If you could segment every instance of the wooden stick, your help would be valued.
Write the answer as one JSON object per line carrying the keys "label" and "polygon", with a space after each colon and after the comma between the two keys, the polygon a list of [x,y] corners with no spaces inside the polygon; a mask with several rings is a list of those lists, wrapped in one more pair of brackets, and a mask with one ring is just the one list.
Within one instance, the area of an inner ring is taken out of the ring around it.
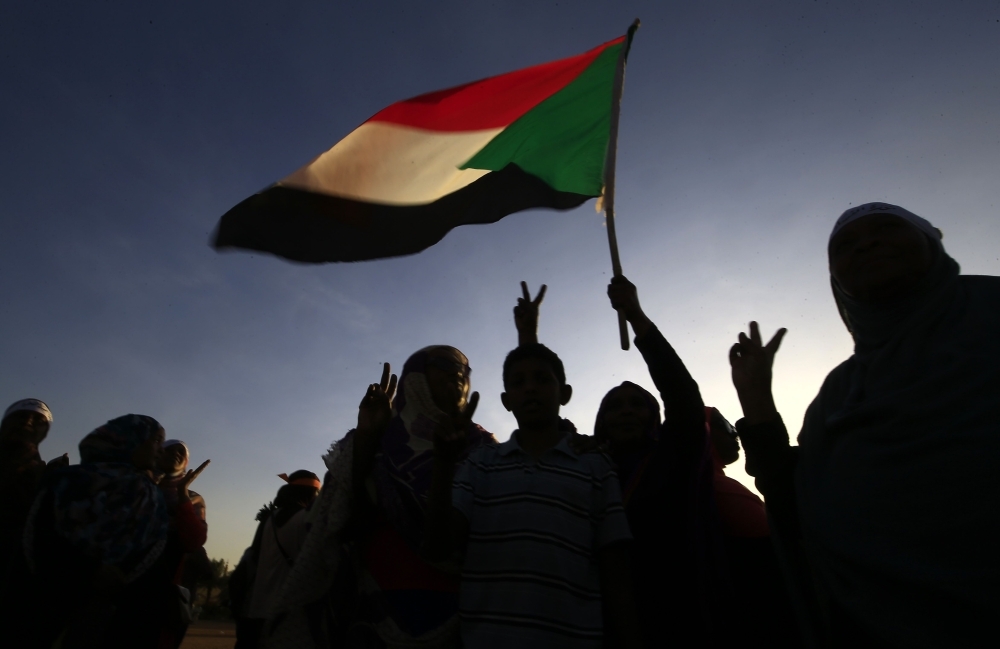
{"label": "wooden stick", "polygon": [[[617,242],[614,217],[615,175],[620,109],[623,90],[625,66],[633,35],[641,24],[637,18],[629,28],[618,59],[613,87],[612,106],[610,121],[610,132],[605,164],[604,191],[603,201],[614,277],[622,277],[622,271]],[[630,349],[628,325],[624,315],[620,310],[618,315],[621,349],[626,350]]]}

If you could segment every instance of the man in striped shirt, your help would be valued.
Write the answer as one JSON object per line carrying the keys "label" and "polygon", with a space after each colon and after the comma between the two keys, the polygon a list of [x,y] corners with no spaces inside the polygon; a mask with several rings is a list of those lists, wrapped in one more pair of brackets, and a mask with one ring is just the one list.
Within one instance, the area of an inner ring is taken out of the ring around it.
{"label": "man in striped shirt", "polygon": [[503,405],[516,416],[519,428],[506,443],[479,448],[456,470],[456,460],[464,442],[464,429],[479,398],[474,394],[466,413],[439,426],[435,434],[435,451],[425,551],[428,560],[444,560],[464,551],[460,604],[462,638],[465,649],[600,648],[605,645],[605,629],[614,635],[612,646],[639,647],[625,545],[631,538],[621,501],[618,480],[607,457],[597,452],[579,454],[567,443],[573,425],[559,417],[559,408],[568,402],[572,393],[559,358],[545,346],[536,343],[519,346],[505,359]]}

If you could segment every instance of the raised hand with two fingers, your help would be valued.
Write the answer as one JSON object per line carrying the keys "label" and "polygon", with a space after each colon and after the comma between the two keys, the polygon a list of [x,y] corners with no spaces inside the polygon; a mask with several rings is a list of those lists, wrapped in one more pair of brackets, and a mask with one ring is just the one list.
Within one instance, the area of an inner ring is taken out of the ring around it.
{"label": "raised hand with two fingers", "polygon": [[514,318],[520,345],[538,342],[537,333],[539,314],[539,308],[544,298],[547,288],[546,284],[542,285],[536,297],[532,300],[526,282],[521,281],[522,297],[518,298],[517,304],[514,308]]}
{"label": "raised hand with two fingers", "polygon": [[774,419],[777,415],[771,390],[773,361],[787,329],[782,328],[777,331],[767,344],[763,344],[758,322],[750,322],[748,334],[740,332],[737,343],[732,346],[729,353],[733,382],[743,407],[745,417],[754,423]]}
{"label": "raised hand with two fingers", "polygon": [[359,433],[371,434],[380,438],[387,427],[392,417],[391,404],[396,391],[398,379],[396,375],[391,373],[390,363],[384,363],[381,379],[379,383],[370,384],[359,406],[357,429]]}

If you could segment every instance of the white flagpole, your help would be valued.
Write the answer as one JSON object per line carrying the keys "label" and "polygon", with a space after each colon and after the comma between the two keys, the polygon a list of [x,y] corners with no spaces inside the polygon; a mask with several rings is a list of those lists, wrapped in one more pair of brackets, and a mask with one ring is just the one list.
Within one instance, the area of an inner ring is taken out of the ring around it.
{"label": "white flagpole", "polygon": [[[614,277],[622,277],[622,271],[617,242],[614,217],[615,173],[620,107],[622,96],[626,61],[633,35],[641,23],[637,18],[630,27],[619,55],[613,86],[612,107],[610,123],[610,134],[605,164],[603,204],[606,215],[606,222]],[[630,346],[628,327],[624,314],[619,311],[618,315],[621,349],[628,350]]]}

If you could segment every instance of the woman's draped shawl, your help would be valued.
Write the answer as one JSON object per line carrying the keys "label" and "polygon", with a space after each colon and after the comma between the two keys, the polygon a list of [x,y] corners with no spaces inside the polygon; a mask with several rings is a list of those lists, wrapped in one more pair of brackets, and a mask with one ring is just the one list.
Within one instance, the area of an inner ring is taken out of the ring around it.
{"label": "woman's draped shawl", "polygon": [[[340,570],[354,570],[355,566],[349,561],[344,535],[353,514],[352,466],[354,435],[352,430],[341,441],[334,443],[324,459],[328,472],[319,496],[309,512],[310,531],[269,617],[265,647],[272,649],[309,649],[326,640],[310,612],[327,595]],[[430,346],[415,353],[404,366],[393,408],[394,415],[383,438],[372,474],[377,502],[390,524],[415,550],[419,550],[422,539],[425,507],[433,457],[433,431],[438,421],[445,415],[433,402],[424,372],[428,353],[436,348]],[[438,629],[418,638],[410,637],[387,615],[375,630],[388,647],[437,647],[446,636],[454,635],[454,628]],[[467,433],[467,452],[487,443],[496,443],[494,436],[473,423]],[[369,574],[359,576],[359,588],[367,594],[378,590]]]}
{"label": "woman's draped shawl", "polygon": [[[146,473],[138,470],[131,463],[132,452],[161,428],[154,418],[140,415],[127,415],[111,421],[89,434],[80,442],[81,464],[58,469],[47,481],[47,488],[38,497],[31,517],[33,522],[44,502],[51,502],[55,532],[88,557],[103,564],[118,567],[130,582],[138,577],[155,562],[165,547],[168,528],[167,508],[163,495]],[[32,532],[34,527],[32,522],[25,538],[26,552],[35,561]]]}
{"label": "woman's draped shawl", "polygon": [[856,342],[855,354],[830,373],[806,415],[800,438],[800,460],[796,470],[796,492],[805,548],[821,585],[820,595],[887,642],[912,647],[972,647],[996,641],[992,621],[1000,607],[1000,470],[1000,427],[996,418],[1000,399],[1000,277],[959,276],[959,266],[935,240],[935,260],[919,287],[909,298],[887,310],[855,303],[834,284],[835,297]]}

